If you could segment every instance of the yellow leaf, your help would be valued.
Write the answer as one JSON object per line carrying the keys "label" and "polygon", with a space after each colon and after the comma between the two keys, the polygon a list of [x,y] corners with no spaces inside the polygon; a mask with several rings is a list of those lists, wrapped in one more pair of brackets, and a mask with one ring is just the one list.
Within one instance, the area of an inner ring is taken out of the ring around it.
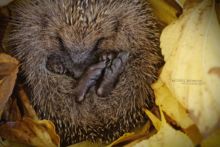
{"label": "yellow leaf", "polygon": [[146,115],[149,117],[157,131],[159,131],[161,128],[161,121],[153,114],[148,110],[145,110]]}
{"label": "yellow leaf", "polygon": [[198,144],[201,143],[202,137],[198,129],[192,120],[189,115],[183,107],[178,101],[171,93],[165,84],[159,79],[157,82],[152,85],[152,87],[154,90],[154,91],[156,98],[156,103],[161,109],[164,112],[179,126],[184,130],[184,131],[190,138],[194,143],[194,144]]}
{"label": "yellow leaf", "polygon": [[215,0],[205,0],[195,5],[194,5],[185,9],[183,15],[177,20],[164,29],[161,36],[161,44],[162,52],[165,58],[166,63],[163,69],[161,76],[162,81],[167,85],[171,92],[178,100],[189,112],[191,117],[195,122],[203,134],[206,135],[212,131],[220,122],[220,95],[219,91],[220,83],[220,57],[220,48],[219,50],[220,42],[220,29],[215,10]]}
{"label": "yellow leaf", "polygon": [[161,22],[166,23],[164,24],[168,24],[177,19],[177,13],[178,13],[177,9],[176,9],[170,5],[164,0],[148,0],[152,6],[153,10],[155,14]]}
{"label": "yellow leaf", "polygon": [[177,100],[171,93],[165,84],[160,80],[158,80],[152,87],[154,90],[156,98],[156,104],[171,118],[176,121],[176,122],[181,128],[185,129],[189,127],[194,124],[194,123],[189,116],[185,109],[181,106]]}
{"label": "yellow leaf", "polygon": [[[172,147],[193,147],[193,144],[189,138],[183,133],[174,129],[168,124],[167,123],[164,117],[162,112],[161,114],[162,118],[161,125],[160,129],[158,130],[157,134],[153,135],[153,136],[146,140],[142,141],[134,146],[135,147]],[[156,116],[153,115],[150,111],[146,110],[146,112],[148,116],[151,120],[155,126],[156,126],[159,120]]]}

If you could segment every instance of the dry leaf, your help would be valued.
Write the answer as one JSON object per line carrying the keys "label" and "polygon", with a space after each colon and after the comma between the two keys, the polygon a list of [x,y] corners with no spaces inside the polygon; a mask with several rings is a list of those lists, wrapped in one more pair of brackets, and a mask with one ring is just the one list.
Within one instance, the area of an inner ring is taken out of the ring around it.
{"label": "dry leaf", "polygon": [[21,120],[22,117],[28,117],[35,120],[38,120],[38,117],[34,109],[31,104],[29,99],[24,89],[25,88],[21,86],[23,85],[17,85],[16,88],[13,93],[9,100],[4,109],[4,112],[2,118],[7,121],[12,121]]}
{"label": "dry leaf", "polygon": [[35,120],[38,120],[38,117],[30,102],[30,101],[24,89],[22,89],[24,88],[20,86],[20,88],[18,92],[18,94],[22,107],[24,112],[24,116],[27,117],[31,118]]}
{"label": "dry leaf", "polygon": [[[55,127],[52,122],[45,120],[40,121],[37,116],[36,113],[32,107],[28,98],[24,90],[20,85],[15,91],[15,92],[9,100],[8,104],[7,102],[8,107],[4,112],[4,119],[8,121],[7,122],[3,124],[0,125],[0,137],[1,137],[7,140],[3,141],[0,141],[0,146],[7,147],[13,146],[17,147],[24,146],[38,146],[42,147],[47,146],[53,147],[51,146],[59,146],[60,141],[59,137],[56,133],[55,131]],[[15,94],[18,97],[14,97]]]}
{"label": "dry leaf", "polygon": [[163,69],[161,76],[162,81],[166,84],[172,93],[178,100],[189,112],[191,117],[196,123],[202,133],[206,135],[212,131],[220,122],[220,94],[219,90],[220,84],[220,80],[217,70],[212,70],[220,68],[220,48],[219,50],[220,42],[220,29],[217,18],[215,8],[215,0],[205,0],[200,3],[186,9],[181,17],[166,28],[164,30],[161,37],[161,44],[162,52],[165,57],[166,64]]}
{"label": "dry leaf", "polygon": [[202,140],[204,139],[197,126],[195,125],[193,125],[185,129],[183,129],[184,133],[187,134],[187,135],[192,141],[195,145],[197,145],[201,144]]}
{"label": "dry leaf", "polygon": [[55,147],[59,146],[59,141],[60,143],[59,136],[56,134],[54,124],[53,126],[52,122],[45,120],[40,121],[29,119],[31,118],[23,118],[22,120],[14,122],[8,122],[0,126],[0,135],[1,137],[10,141],[17,142],[23,144],[32,146],[45,147]]}
{"label": "dry leaf", "polygon": [[190,137],[194,144],[198,144],[201,143],[202,139],[202,137],[197,127],[192,120],[187,112],[174,96],[171,93],[165,84],[159,79],[157,82],[152,85],[152,87],[154,90],[154,91],[156,98],[156,103],[161,109],[164,112],[179,126],[183,129],[186,134]]}
{"label": "dry leaf", "polygon": [[15,83],[15,81],[17,77],[18,68],[18,64],[19,64],[17,60],[13,58],[8,55],[4,54],[0,54],[0,117],[4,108],[5,106],[5,105],[9,98],[12,93]]}
{"label": "dry leaf", "polygon": [[168,24],[177,19],[177,14],[179,13],[177,9],[169,4],[164,0],[148,0],[152,6],[154,12],[158,19],[162,22],[166,24]]}
{"label": "dry leaf", "polygon": [[[146,113],[150,119],[151,120],[158,130],[157,134],[154,135],[147,140],[145,140],[135,145],[134,147],[171,147],[171,146],[178,147],[193,147],[193,144],[189,138],[183,133],[174,129],[168,124],[167,123],[161,110],[162,121],[161,121],[149,111],[147,110],[146,109]],[[161,127],[158,128],[158,125],[159,126]],[[158,124],[159,122],[160,124],[160,125]]]}
{"label": "dry leaf", "polygon": [[154,83],[152,87],[154,90],[155,95],[156,97],[156,104],[171,118],[182,128],[185,129],[193,125],[194,123],[189,116],[185,109],[181,106],[177,100],[171,93],[164,83],[160,80],[158,80],[155,84]]}
{"label": "dry leaf", "polygon": [[19,109],[23,107],[19,107],[18,104],[19,103],[17,98],[16,98],[12,95],[9,99],[6,105],[5,106],[2,116],[2,119],[5,121],[14,121],[21,120],[23,116],[22,112],[23,111]]}

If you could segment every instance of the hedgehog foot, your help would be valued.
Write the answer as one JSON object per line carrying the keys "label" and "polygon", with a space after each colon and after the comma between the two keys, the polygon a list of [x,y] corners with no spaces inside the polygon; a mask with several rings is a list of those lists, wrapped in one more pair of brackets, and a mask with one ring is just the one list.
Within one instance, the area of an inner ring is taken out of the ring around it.
{"label": "hedgehog foot", "polygon": [[102,78],[101,82],[97,90],[97,95],[103,97],[108,96],[114,88],[117,82],[120,75],[124,70],[124,69],[129,57],[129,53],[125,52],[120,52],[114,59],[114,55],[112,53],[103,56],[105,62],[106,60],[107,62],[107,67],[105,69],[104,74]]}
{"label": "hedgehog foot", "polygon": [[98,63],[94,65],[93,65],[84,73],[82,77],[79,81],[78,85],[74,90],[74,92],[76,96],[76,102],[80,103],[81,102],[84,100],[85,96],[91,87],[95,86],[97,82],[101,77],[104,70],[106,66],[106,61],[102,61]]}
{"label": "hedgehog foot", "polygon": [[76,96],[76,102],[80,103],[84,100],[86,95],[91,87],[96,86],[99,81],[99,84],[97,90],[97,95],[100,96],[105,97],[103,96],[108,96],[114,88],[120,75],[124,70],[124,68],[127,62],[129,54],[125,52],[120,52],[116,57],[114,53],[111,53],[105,54],[99,59],[101,60],[98,64],[93,65],[84,73],[82,77],[79,81],[78,85],[74,90],[74,92]]}

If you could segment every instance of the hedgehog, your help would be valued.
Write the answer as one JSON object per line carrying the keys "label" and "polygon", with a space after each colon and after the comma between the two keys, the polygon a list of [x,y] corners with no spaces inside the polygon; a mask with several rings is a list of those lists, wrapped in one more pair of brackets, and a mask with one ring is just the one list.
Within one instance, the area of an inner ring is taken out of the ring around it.
{"label": "hedgehog", "polygon": [[61,145],[67,145],[77,143],[86,140],[94,142],[108,143],[118,138],[123,134],[143,125],[148,120],[143,112],[143,108],[151,109],[154,105],[154,93],[150,85],[158,79],[159,71],[164,62],[159,45],[159,39],[161,30],[158,21],[154,15],[151,6],[147,0],[40,0],[21,0],[11,5],[12,16],[9,23],[10,27],[8,43],[11,49],[10,53],[21,62],[20,72],[25,78],[25,83],[29,89],[31,102],[40,118],[51,120],[55,125],[58,133],[61,137]]}

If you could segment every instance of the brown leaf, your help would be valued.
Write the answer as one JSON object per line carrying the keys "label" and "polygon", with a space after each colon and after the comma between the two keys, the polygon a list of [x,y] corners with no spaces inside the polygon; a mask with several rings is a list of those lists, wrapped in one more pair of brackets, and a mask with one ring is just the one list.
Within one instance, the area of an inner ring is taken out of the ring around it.
{"label": "brown leaf", "polygon": [[28,97],[23,87],[20,86],[19,88],[18,95],[21,102],[23,108],[24,114],[25,117],[29,117],[35,120],[39,119],[38,118],[38,117],[30,102]]}
{"label": "brown leaf", "polygon": [[4,54],[0,54],[0,117],[1,115],[5,105],[9,98],[12,93],[15,83],[15,81],[17,77],[18,68],[19,64],[17,60],[13,58],[8,55]]}
{"label": "brown leaf", "polygon": [[19,105],[18,107],[18,102],[17,98],[16,98],[13,96],[11,96],[8,101],[6,105],[5,106],[2,116],[2,119],[6,121],[15,121],[20,120],[22,119],[22,115]]}
{"label": "brown leaf", "polygon": [[184,132],[188,135],[195,145],[200,144],[203,138],[203,137],[200,132],[197,126],[195,125],[193,125],[191,126],[186,129],[184,129]]}
{"label": "brown leaf", "polygon": [[52,122],[45,120],[39,121],[41,120],[35,120],[26,117],[22,119],[22,120],[14,122],[7,122],[7,123],[0,126],[0,136],[3,138],[13,142],[16,142],[32,146],[47,147],[55,147],[59,146],[60,141],[59,137],[56,133],[55,131],[55,127]]}
{"label": "brown leaf", "polygon": [[[13,145],[20,146],[38,146],[42,147],[47,146],[52,147],[59,146],[60,141],[59,137],[56,133],[54,124],[52,122],[45,120],[39,120],[35,111],[32,106],[26,93],[24,89],[21,85],[16,86],[16,89],[11,97],[8,102],[9,96],[10,96],[15,83],[16,75],[18,71],[18,62],[11,58],[7,58],[10,56],[4,54],[0,54],[0,78],[1,76],[0,85],[0,90],[4,92],[8,92],[7,97],[4,95],[0,95],[2,99],[0,104],[5,105],[7,101],[7,104],[4,110],[4,119],[8,121],[0,126],[0,137],[1,137],[7,140],[0,143],[4,146],[15,146]],[[2,87],[5,89],[1,89]],[[2,108],[3,111],[3,107]]]}
{"label": "brown leaf", "polygon": [[3,112],[2,117],[5,121],[14,121],[21,120],[23,116],[24,117],[28,117],[34,120],[38,120],[38,117],[33,107],[32,106],[26,93],[23,86],[18,84],[15,89],[12,95],[9,99],[9,100],[6,105]]}

